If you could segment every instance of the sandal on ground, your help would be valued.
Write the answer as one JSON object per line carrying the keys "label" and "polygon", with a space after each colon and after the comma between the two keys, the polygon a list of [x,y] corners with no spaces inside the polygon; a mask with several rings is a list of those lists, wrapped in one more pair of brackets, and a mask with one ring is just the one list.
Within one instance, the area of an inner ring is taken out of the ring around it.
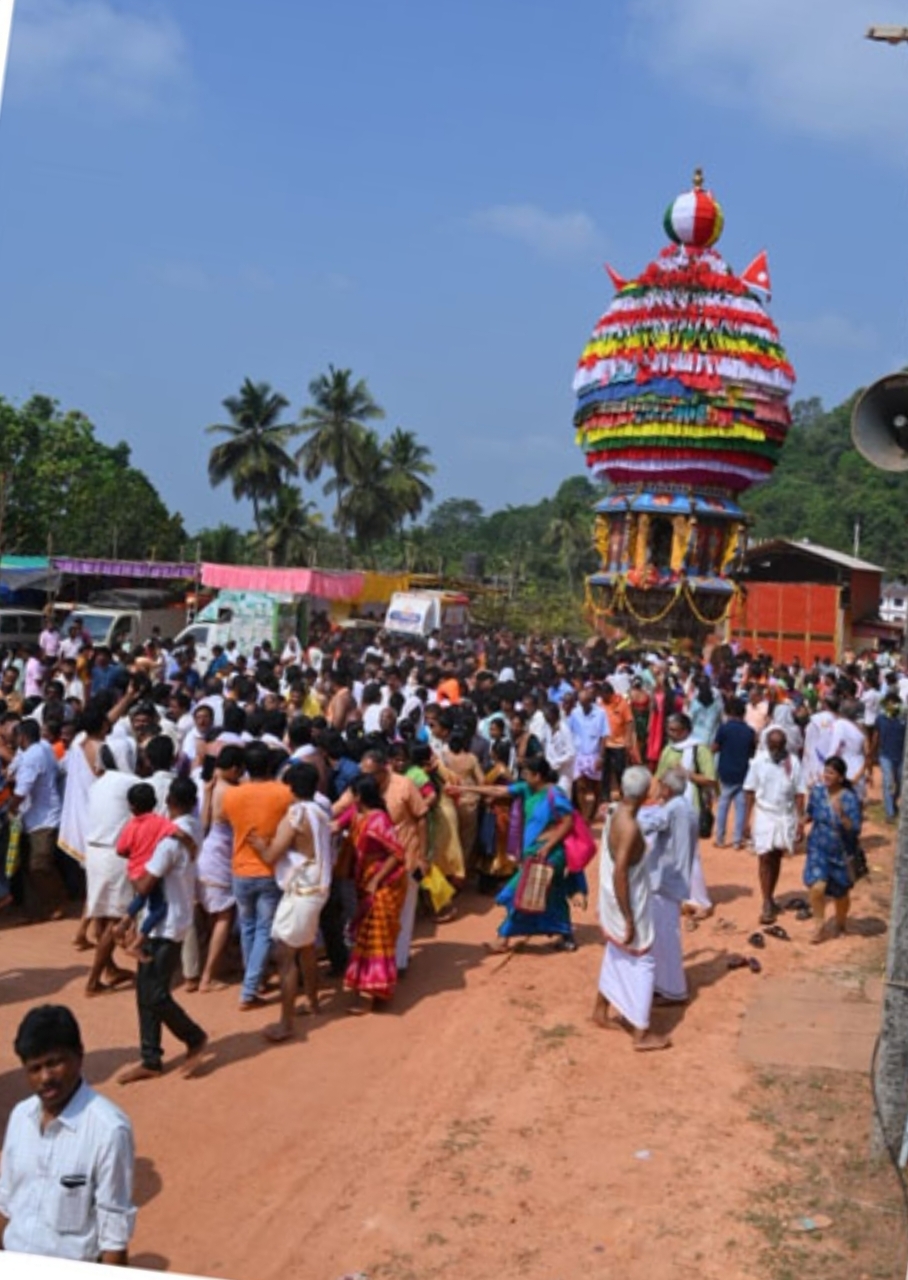
{"label": "sandal on ground", "polygon": [[790,937],[784,928],[776,924],[773,924],[763,929],[763,933],[779,940],[789,941]]}
{"label": "sandal on ground", "polygon": [[762,973],[762,966],[759,960],[755,957],[749,957],[747,963],[752,973],[757,974]]}
{"label": "sandal on ground", "polygon": [[813,913],[809,906],[805,905],[797,910],[795,918],[799,921],[805,921],[813,919]]}
{"label": "sandal on ground", "polygon": [[745,968],[749,967],[748,960],[745,956],[738,954],[733,954],[727,957],[727,968],[730,970]]}
{"label": "sandal on ground", "polygon": [[788,900],[784,905],[784,910],[797,912],[805,909],[809,910],[809,904],[803,897],[795,897]]}
{"label": "sandal on ground", "polygon": [[766,947],[765,939],[761,933],[756,932],[748,938],[749,944],[758,949],[762,949]]}

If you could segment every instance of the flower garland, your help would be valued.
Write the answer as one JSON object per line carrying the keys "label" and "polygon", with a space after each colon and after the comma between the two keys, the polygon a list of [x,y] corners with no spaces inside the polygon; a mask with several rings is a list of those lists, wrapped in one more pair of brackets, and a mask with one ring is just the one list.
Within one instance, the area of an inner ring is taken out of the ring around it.
{"label": "flower garland", "polygon": [[643,626],[654,626],[665,620],[681,600],[685,601],[698,622],[705,626],[713,628],[726,621],[736,604],[743,594],[740,587],[736,585],[725,601],[719,614],[711,617],[702,612],[696,602],[696,594],[687,582],[681,581],[676,585],[668,603],[653,615],[642,615],[631,602],[628,596],[627,583],[624,578],[620,577],[615,581],[611,603],[603,606],[596,602],[589,581],[585,586],[584,608],[589,615],[600,620],[613,617],[616,613],[625,612]]}

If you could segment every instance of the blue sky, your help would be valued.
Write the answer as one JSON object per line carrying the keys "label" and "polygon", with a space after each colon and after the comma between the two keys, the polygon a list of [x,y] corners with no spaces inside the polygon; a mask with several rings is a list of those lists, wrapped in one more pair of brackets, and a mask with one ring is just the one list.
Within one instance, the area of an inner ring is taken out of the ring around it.
{"label": "blue sky", "polygon": [[394,425],[413,429],[434,452],[437,497],[473,496],[487,508],[540,499],[583,466],[573,442],[571,380],[579,352],[612,293],[602,262],[633,274],[663,247],[662,212],[700,163],[727,216],[721,250],[739,271],[760,248],[768,248],[774,284],[773,311],[799,375],[798,394],[836,403],[857,386],[907,361],[908,249],[904,233],[908,144],[908,51],[863,40],[869,22],[908,22],[908,0],[461,0],[446,6],[403,0],[127,0],[18,0],[0,137],[0,394],[18,401],[39,390],[89,414],[104,440],[123,439],[190,530],[222,520],[248,525],[250,512],[207,484],[205,424],[221,419],[220,401],[248,375],[284,391],[297,413],[311,378],[332,362],[364,376]]}

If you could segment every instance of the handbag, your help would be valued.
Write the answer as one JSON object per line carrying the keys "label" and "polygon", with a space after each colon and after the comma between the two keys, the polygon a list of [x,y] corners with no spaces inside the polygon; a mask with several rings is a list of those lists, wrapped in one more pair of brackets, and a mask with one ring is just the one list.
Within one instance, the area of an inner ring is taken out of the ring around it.
{"label": "handbag", "polygon": [[527,859],[521,869],[515,893],[514,904],[516,910],[530,914],[543,914],[546,909],[548,893],[554,877],[554,870],[547,862],[536,859]]}
{"label": "handbag", "polygon": [[715,823],[715,817],[709,794],[702,788],[700,794],[699,827],[699,837],[706,840],[711,838]]}
{"label": "handbag", "polygon": [[860,844],[855,840],[851,845],[850,849],[846,847],[845,863],[848,876],[852,887],[862,878],[869,875],[869,868],[864,850]]}
{"label": "handbag", "polygon": [[314,944],[317,936],[321,911],[327,899],[327,894],[321,887],[318,880],[318,867],[312,860],[297,868],[292,874],[285,887],[272,921],[271,938],[293,949]]}
{"label": "handbag", "polygon": [[564,845],[567,869],[570,873],[577,874],[583,872],[596,856],[597,848],[595,838],[581,813],[575,810],[573,814],[572,827],[564,839]]}

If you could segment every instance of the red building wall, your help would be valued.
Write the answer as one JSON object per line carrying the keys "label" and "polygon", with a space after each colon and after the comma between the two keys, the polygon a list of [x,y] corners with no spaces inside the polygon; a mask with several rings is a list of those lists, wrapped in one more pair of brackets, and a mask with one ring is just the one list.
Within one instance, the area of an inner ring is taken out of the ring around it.
{"label": "red building wall", "polygon": [[788,663],[797,655],[807,666],[815,655],[832,657],[836,655],[840,590],[837,586],[812,584],[750,583],[745,596],[733,609],[730,621],[730,638],[752,654],[761,649],[775,660]]}
{"label": "red building wall", "polygon": [[882,574],[878,572],[854,570],[851,575],[851,617],[855,622],[867,617],[877,617],[882,591]]}

